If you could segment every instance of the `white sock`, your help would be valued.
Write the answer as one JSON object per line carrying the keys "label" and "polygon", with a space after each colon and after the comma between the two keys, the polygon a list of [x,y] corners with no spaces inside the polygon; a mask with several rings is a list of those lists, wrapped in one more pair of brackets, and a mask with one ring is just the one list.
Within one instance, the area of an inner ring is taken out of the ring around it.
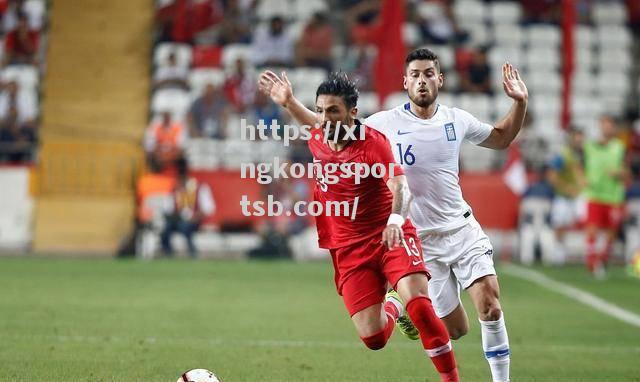
{"label": "white sock", "polygon": [[491,370],[493,382],[508,382],[509,378],[510,354],[508,337],[503,314],[498,321],[480,321],[481,327],[483,349]]}

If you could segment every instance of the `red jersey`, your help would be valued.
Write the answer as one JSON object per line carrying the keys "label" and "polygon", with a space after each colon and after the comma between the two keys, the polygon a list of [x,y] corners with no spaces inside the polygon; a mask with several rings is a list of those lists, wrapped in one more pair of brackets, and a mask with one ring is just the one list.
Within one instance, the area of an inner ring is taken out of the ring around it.
{"label": "red jersey", "polygon": [[[324,141],[322,128],[311,130],[311,136],[320,138],[307,141],[315,163],[319,163],[325,171],[327,163],[339,165],[336,171],[321,177],[317,176],[314,191],[314,201],[320,202],[325,208],[327,201],[341,202],[348,201],[351,210],[354,205],[354,199],[358,197],[357,207],[354,220],[349,216],[328,216],[327,211],[316,217],[316,222],[320,247],[330,249],[344,247],[380,234],[385,229],[387,220],[391,212],[393,196],[386,183],[390,176],[391,168],[394,176],[404,174],[400,165],[396,164],[387,138],[381,133],[364,125],[358,126],[365,129],[364,139],[352,140],[340,151],[333,151]],[[384,176],[378,177],[373,176],[361,177],[358,185],[354,173],[345,173],[339,166],[344,163],[364,163],[370,170],[375,163],[377,168],[384,167]],[[337,182],[332,184],[326,182],[327,176],[332,174],[338,177]],[[354,136],[360,137],[359,133]]]}

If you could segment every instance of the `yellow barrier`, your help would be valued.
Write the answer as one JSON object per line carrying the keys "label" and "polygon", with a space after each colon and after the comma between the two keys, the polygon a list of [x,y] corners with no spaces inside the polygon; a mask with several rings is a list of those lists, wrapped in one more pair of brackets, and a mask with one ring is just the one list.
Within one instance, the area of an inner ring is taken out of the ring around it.
{"label": "yellow barrier", "polygon": [[135,191],[135,183],[144,166],[144,156],[139,143],[101,142],[81,140],[66,140],[49,138],[43,144],[40,151],[39,164],[36,169],[37,179],[37,192],[38,196],[63,195],[106,196],[132,196]]}

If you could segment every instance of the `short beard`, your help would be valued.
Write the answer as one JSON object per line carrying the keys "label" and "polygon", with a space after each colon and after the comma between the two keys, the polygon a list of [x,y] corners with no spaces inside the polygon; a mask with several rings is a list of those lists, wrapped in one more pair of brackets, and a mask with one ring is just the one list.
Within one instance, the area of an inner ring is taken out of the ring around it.
{"label": "short beard", "polygon": [[434,103],[437,97],[437,94],[433,97],[428,96],[423,98],[413,97],[409,95],[410,100],[416,105],[420,107],[425,108],[429,106]]}

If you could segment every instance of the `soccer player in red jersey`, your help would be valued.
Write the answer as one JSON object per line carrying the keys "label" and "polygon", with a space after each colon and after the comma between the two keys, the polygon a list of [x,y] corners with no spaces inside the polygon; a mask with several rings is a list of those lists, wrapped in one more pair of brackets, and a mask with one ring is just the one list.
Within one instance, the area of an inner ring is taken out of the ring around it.
{"label": "soccer player in red jersey", "polygon": [[[308,144],[315,162],[319,162],[324,170],[330,164],[338,165],[334,174],[338,180],[330,185],[324,177],[318,177],[314,191],[314,199],[324,205],[329,201],[338,202],[348,201],[351,207],[357,207],[355,217],[322,215],[316,218],[320,246],[330,250],[335,272],[335,283],[361,339],[368,348],[375,350],[383,348],[392,334],[396,321],[407,314],[417,328],[425,351],[440,374],[442,381],[459,381],[458,372],[448,332],[433,310],[427,289],[428,275],[415,229],[407,217],[411,197],[406,179],[400,166],[396,164],[388,142],[384,135],[362,124],[356,119],[358,92],[354,83],[342,73],[332,75],[318,87],[316,94],[316,117],[321,127],[312,129]],[[292,96],[291,86],[284,72],[281,78],[267,70],[260,77],[260,88],[278,104],[291,110],[305,107]],[[370,168],[375,164],[381,164],[386,170],[383,176],[368,176],[357,183],[353,173],[342,173],[344,163],[359,163]],[[354,127],[358,133],[349,135],[341,126]],[[387,283],[391,284],[397,292],[385,295]],[[364,129],[364,139],[353,139],[362,136],[358,129]]]}

